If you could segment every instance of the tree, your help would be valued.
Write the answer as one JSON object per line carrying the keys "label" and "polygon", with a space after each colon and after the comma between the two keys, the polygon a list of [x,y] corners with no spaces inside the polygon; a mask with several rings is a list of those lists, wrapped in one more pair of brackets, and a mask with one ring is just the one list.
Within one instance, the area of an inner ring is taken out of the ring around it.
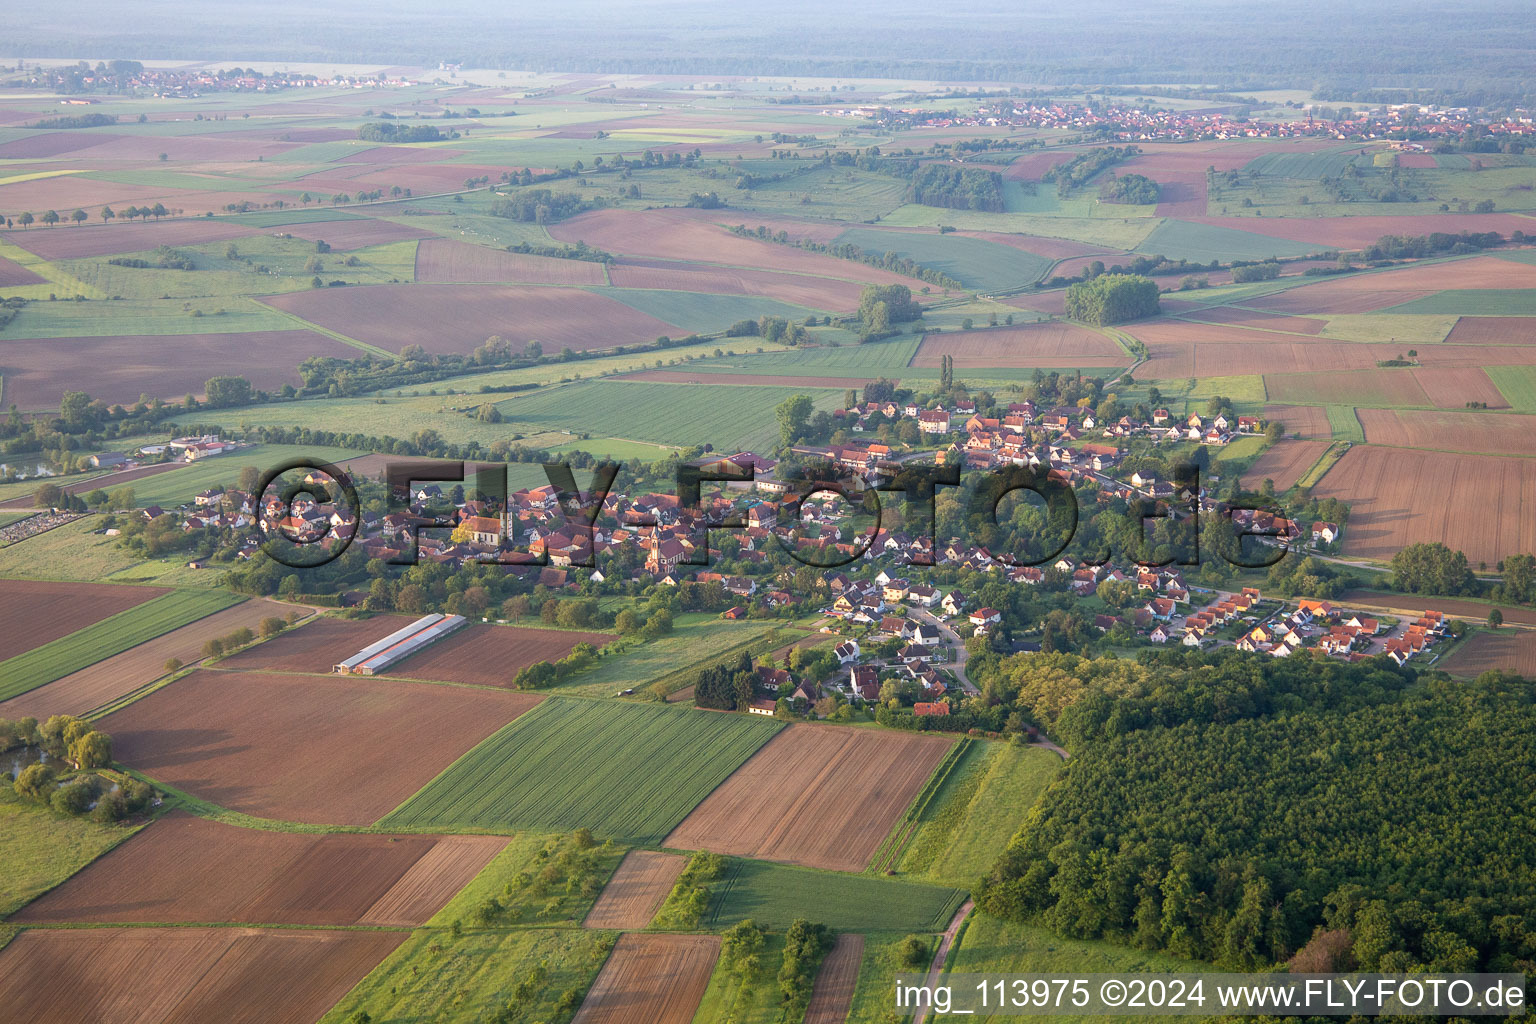
{"label": "tree", "polygon": [[43,214],[42,222],[51,227],[57,224],[60,220],[59,214],[54,210],[50,209]]}
{"label": "tree", "polygon": [[98,731],[91,731],[76,739],[69,747],[69,760],[82,770],[107,767],[112,761],[111,739],[108,734]]}
{"label": "tree", "polygon": [[61,401],[60,414],[67,429],[78,431],[90,425],[94,420],[91,395],[82,391],[66,391]]}
{"label": "tree", "polygon": [[1089,281],[1079,282],[1068,287],[1065,308],[1066,314],[1073,319],[1099,326],[1125,322],[1153,315],[1160,311],[1159,293],[1156,283],[1144,276],[1125,274],[1107,274]]}
{"label": "tree", "polygon": [[110,206],[105,206],[100,213],[101,218],[104,223],[114,219],[116,215]]}
{"label": "tree", "polygon": [[35,221],[33,214],[29,211],[23,211],[16,220],[23,226],[24,230],[29,228]]}
{"label": "tree", "polygon": [[77,208],[70,216],[71,220],[78,226],[80,224],[88,220],[88,215],[83,209]]}
{"label": "tree", "polygon": [[14,782],[13,789],[17,796],[30,801],[39,802],[46,800],[53,787],[54,771],[52,767],[46,764],[39,763],[30,765],[21,771]]}
{"label": "tree", "polygon": [[780,403],[775,410],[780,429],[781,445],[786,448],[794,444],[804,434],[813,406],[811,399],[803,394],[798,394]]}
{"label": "tree", "polygon": [[157,201],[150,210],[149,213],[157,220],[162,217],[168,215],[168,209]]}
{"label": "tree", "polygon": [[1495,608],[1489,611],[1487,618],[1487,625],[1492,629],[1497,629],[1501,627],[1504,620],[1501,609]]}
{"label": "tree", "polygon": [[1472,593],[1475,589],[1475,580],[1464,555],[1437,542],[1412,544],[1397,552],[1391,562],[1393,587],[1406,592],[1452,596]]}
{"label": "tree", "polygon": [[227,407],[245,405],[252,401],[254,393],[251,383],[243,376],[218,376],[205,381],[205,392],[209,405],[216,407]]}

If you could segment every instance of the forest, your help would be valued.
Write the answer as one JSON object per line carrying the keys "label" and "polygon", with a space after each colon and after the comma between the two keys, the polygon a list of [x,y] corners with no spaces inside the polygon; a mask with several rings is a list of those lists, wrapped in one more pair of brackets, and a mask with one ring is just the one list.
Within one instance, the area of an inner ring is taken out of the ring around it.
{"label": "forest", "polygon": [[1044,720],[1053,720],[1074,756],[980,888],[979,902],[989,913],[1043,921],[1067,936],[1111,940],[1247,970],[1293,959],[1319,970],[1354,967],[1369,971],[1530,970],[1536,954],[1536,899],[1529,882],[1536,851],[1536,798],[1527,782],[1536,770],[1536,683],[1490,672],[1469,684],[1398,668],[1381,658],[1348,665],[1305,658],[1261,659],[1228,652],[1189,660],[1176,652],[1157,652],[1134,663],[1062,658],[1009,659],[1000,665],[1001,686]]}

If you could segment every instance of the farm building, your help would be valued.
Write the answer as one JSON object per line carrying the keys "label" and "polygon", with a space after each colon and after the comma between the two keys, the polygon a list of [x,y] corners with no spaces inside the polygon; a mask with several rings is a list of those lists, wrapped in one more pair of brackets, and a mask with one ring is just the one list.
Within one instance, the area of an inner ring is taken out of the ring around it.
{"label": "farm building", "polygon": [[433,613],[425,616],[373,643],[334,667],[335,672],[345,674],[372,675],[383,671],[403,658],[420,650],[464,626],[466,622],[464,616]]}

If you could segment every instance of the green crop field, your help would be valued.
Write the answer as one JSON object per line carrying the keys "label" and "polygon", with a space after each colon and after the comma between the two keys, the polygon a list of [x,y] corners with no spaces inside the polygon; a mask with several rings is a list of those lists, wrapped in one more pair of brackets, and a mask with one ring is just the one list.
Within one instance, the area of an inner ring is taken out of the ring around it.
{"label": "green crop field", "polygon": [[925,810],[921,825],[900,864],[900,872],[944,884],[969,887],[991,867],[1038,798],[1063,765],[1059,757],[1049,750],[998,743],[974,744]]}
{"label": "green crop field", "polygon": [[1166,220],[1137,247],[1138,251],[1165,256],[1172,259],[1186,259],[1199,262],[1262,259],[1268,257],[1302,256],[1325,248],[1312,244],[1294,242],[1230,228],[1172,220]]}
{"label": "green crop field", "polygon": [[0,863],[5,867],[0,873],[0,917],[6,916],[60,883],[136,832],[138,827],[96,824],[85,817],[65,817],[38,805],[24,803],[12,793],[8,784],[0,789]]}
{"label": "green crop field", "polygon": [[1405,367],[1338,371],[1321,371],[1264,375],[1264,384],[1270,401],[1283,404],[1324,405],[1347,405],[1387,408],[1427,408],[1432,404],[1415,377]]}
{"label": "green crop field", "polygon": [[1343,405],[1327,405],[1325,409],[1333,435],[1337,439],[1363,443],[1365,439],[1364,430],[1354,407]]}
{"label": "green crop field", "polygon": [[1244,172],[1255,171],[1260,175],[1300,179],[1318,180],[1325,176],[1338,177],[1359,155],[1359,146],[1351,146],[1310,153],[1282,152],[1261,154],[1244,166]]}
{"label": "green crop field", "polygon": [[[727,1022],[734,1024],[780,1024],[783,1010],[782,995],[777,986],[763,983],[744,985],[738,973],[718,961],[693,1019],[702,1023]],[[783,931],[769,931],[766,936],[758,958],[760,963],[771,967],[782,962],[785,937]]]}
{"label": "green crop field", "polygon": [[725,620],[712,613],[684,613],[675,617],[673,633],[636,645],[631,637],[615,642],[624,649],[621,657],[604,657],[591,669],[561,684],[561,692],[595,696],[611,696],[625,689],[641,689],[655,681],[675,673],[704,665],[743,645],[766,638],[777,629],[782,631],[782,620],[767,622],[760,620]]}
{"label": "green crop field", "polygon": [[348,1024],[359,1020],[388,1021],[394,1024],[417,1024],[445,1020],[486,1021],[496,1019],[517,990],[542,964],[543,976],[518,1004],[541,1020],[567,1020],[569,1011],[556,1010],[556,1002],[567,990],[586,991],[611,950],[612,933],[575,928],[551,929],[517,929],[467,926],[457,935],[445,929],[417,929],[321,1019],[322,1024]]}
{"label": "green crop field", "polygon": [[781,728],[781,723],[759,718],[653,705],[551,697],[477,746],[380,823],[387,828],[435,829],[465,827],[497,831],[520,829],[563,831],[585,826],[601,837],[639,843],[659,843],[695,806]]}
{"label": "green crop field", "polygon": [[[1067,975],[1089,973],[1183,973],[1210,970],[1209,965],[1181,960],[1160,952],[1151,952],[1105,942],[1065,938],[1040,925],[1004,921],[978,912],[971,916],[951,958],[951,970],[956,973],[1055,973]],[[1138,1016],[1093,1016],[1053,1016],[1054,1021],[1069,1021],[1075,1024],[1127,1024],[1145,1019]],[[999,1016],[985,1019],[1001,1022],[1017,1019]]]}
{"label": "green crop field", "polygon": [[237,603],[243,599],[222,591],[174,591],[114,615],[0,663],[0,700],[9,699]]}
{"label": "green crop field", "polygon": [[1384,311],[1393,314],[1434,314],[1478,316],[1536,316],[1536,289],[1463,289],[1442,291],[1416,300],[1389,307]]}
{"label": "green crop field", "polygon": [[1512,408],[1519,411],[1536,411],[1536,366],[1490,366],[1483,369]]}
{"label": "green crop field", "polygon": [[1011,246],[953,234],[924,234],[853,228],[838,236],[836,242],[856,245],[870,253],[894,252],[912,259],[930,269],[944,273],[960,281],[966,288],[992,292],[1015,290],[1032,284],[1052,265],[1050,260]]}
{"label": "green crop field", "polygon": [[154,505],[171,508],[191,501],[196,494],[217,486],[234,486],[244,466],[255,466],[264,471],[286,460],[299,457],[337,462],[363,454],[354,450],[334,447],[272,444],[260,444],[228,454],[189,464],[185,467],[131,481],[123,485],[133,490],[136,504],[142,507]]}
{"label": "green crop field", "polygon": [[807,918],[841,931],[885,930],[890,931],[942,931],[966,896],[959,889],[878,877],[845,874],[744,859],[733,861],[722,881],[716,883],[706,919],[711,926],[725,927],[747,918],[771,927],[785,927],[797,918]]}
{"label": "green crop field", "polygon": [[196,300],[185,303],[150,299],[82,302],[33,302],[24,307],[4,333],[7,338],[51,338],[120,335],[167,335],[292,330],[298,327],[293,320],[271,308],[247,299]]}
{"label": "green crop field", "polygon": [[[764,316],[772,316],[800,322],[813,315],[819,317],[824,312],[763,297],[649,289],[591,288],[592,292],[608,296],[644,313],[693,333],[710,333],[723,330],[740,321],[757,320]],[[743,343],[751,339],[729,339]]]}
{"label": "green crop field", "polygon": [[561,430],[679,445],[711,443],[718,449],[760,449],[773,445],[780,433],[774,407],[797,394],[810,394],[817,408],[837,408],[843,396],[841,391],[762,386],[741,387],[647,382],[595,381],[541,391],[496,403],[503,418],[502,437],[512,429]]}
{"label": "green crop field", "polygon": [[1216,457],[1217,462],[1226,462],[1246,459],[1256,456],[1265,445],[1264,438],[1257,436],[1240,437],[1220,449]]}
{"label": "green crop field", "polygon": [[230,221],[255,227],[274,227],[292,224],[299,224],[360,219],[357,214],[340,210],[318,208],[314,209],[297,209],[241,214],[230,217]]}

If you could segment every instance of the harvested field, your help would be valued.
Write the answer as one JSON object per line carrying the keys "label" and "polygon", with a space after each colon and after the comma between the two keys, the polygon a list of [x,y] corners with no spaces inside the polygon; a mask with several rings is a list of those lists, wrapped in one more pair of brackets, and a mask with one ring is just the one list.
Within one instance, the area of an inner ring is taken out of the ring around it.
{"label": "harvested field", "polygon": [[301,222],[282,226],[276,231],[312,241],[324,240],[333,249],[340,251],[354,250],[380,244],[413,239],[428,239],[437,237],[431,232],[419,228],[371,218],[358,218],[342,221],[305,223]]}
{"label": "harvested field", "polygon": [[602,263],[520,254],[436,237],[423,240],[417,247],[415,269],[417,283],[514,283],[560,285],[602,285],[607,283]]}
{"label": "harvested field", "polygon": [[360,924],[405,927],[424,924],[507,844],[506,838],[494,836],[391,836],[375,834],[299,834],[240,828],[177,811],[154,823],[12,917],[24,923],[235,923],[351,926]]}
{"label": "harvested field", "polygon": [[1476,412],[1438,412],[1418,411],[1402,413],[1393,410],[1359,409],[1358,413],[1368,442],[1392,446],[1497,455],[1536,455],[1536,415],[1510,414],[1493,415]]}
{"label": "harvested field", "polygon": [[804,1020],[804,1024],[843,1024],[849,1013],[863,957],[864,937],[858,934],[841,933],[837,937],[835,946],[822,962],[814,983],[813,993]]}
{"label": "harvested field", "polygon": [[1246,305],[1277,312],[1307,314],[1336,314],[1368,312],[1411,301],[1441,290],[1493,288],[1536,288],[1536,267],[1490,256],[1479,256],[1445,263],[1416,264],[1379,272],[1344,275],[1246,301]]}
{"label": "harvested field", "polygon": [[[797,725],[776,736],[703,801],[666,839],[665,846],[682,849],[699,849],[833,870],[862,871],[954,741],[951,737]],[[846,798],[849,791],[860,793],[858,800]]]}
{"label": "harvested field", "polygon": [[1439,408],[1448,409],[1465,408],[1468,402],[1479,402],[1491,409],[1508,408],[1508,402],[1481,367],[1431,367],[1413,369],[1413,374],[1432,404]]}
{"label": "harvested field", "polygon": [[543,699],[536,695],[358,677],[308,677],[201,669],[103,719],[101,728],[113,736],[115,759],[218,805],[256,816],[313,823],[360,825],[372,823],[414,793],[472,746]]}
{"label": "harvested field", "polygon": [[[309,290],[267,297],[264,302],[342,334],[396,352],[408,344],[421,344],[432,352],[470,353],[490,336],[500,335],[518,343],[539,340],[546,352],[555,353],[566,347],[581,351],[654,341],[659,335],[680,336],[688,333],[676,326],[648,316],[614,299],[573,288],[416,284]],[[422,324],[433,324],[433,330],[423,331]]]}
{"label": "harvested field", "polygon": [[1457,676],[1472,677],[1491,670],[1515,673],[1528,677],[1536,676],[1536,630],[1526,629],[1522,630],[1503,628],[1496,631],[1480,631],[1445,659],[1437,663],[1436,667]]}
{"label": "harvested field", "polygon": [[161,222],[129,223],[9,232],[6,239],[48,260],[99,256],[153,249],[160,245],[188,245],[247,237],[258,232],[254,228],[224,220],[196,219],[177,219]]}
{"label": "harvested field", "polygon": [[1342,541],[1346,556],[1387,560],[1404,547],[1416,542],[1438,542],[1463,552],[1474,566],[1483,561],[1491,565],[1508,555],[1536,550],[1536,521],[1526,511],[1536,506],[1536,459],[1428,451],[1357,444],[1334,466],[1312,491],[1317,498],[1336,498],[1351,505],[1350,519]]}
{"label": "harvested field", "polygon": [[574,1018],[573,1024],[690,1024],[705,991],[719,953],[720,937],[707,935],[626,934],[621,936]]}
{"label": "harvested field", "polygon": [[1461,316],[1445,340],[1444,344],[1517,345],[1536,345],[1536,317],[1499,317]]}
{"label": "harvested field", "polygon": [[904,283],[917,290],[923,286],[920,281],[853,262],[792,247],[737,236],[725,228],[677,210],[632,211],[616,209],[590,211],[549,227],[550,235],[569,244],[581,240],[594,247],[618,254],[724,264],[764,270],[776,270],[881,284]]}
{"label": "harvested field", "polygon": [[45,279],[27,268],[8,259],[0,257],[0,288],[43,283]]}
{"label": "harvested field", "polygon": [[686,856],[652,851],[636,850],[628,853],[596,901],[584,922],[585,927],[620,930],[637,930],[646,928],[667,897],[687,862]]}
{"label": "harvested field", "polygon": [[360,355],[356,348],[309,329],[242,333],[87,337],[36,340],[6,338],[0,345],[0,375],[3,379],[3,402],[28,410],[56,409],[65,391],[81,390],[110,403],[134,404],[142,394],[169,399],[202,393],[208,378],[234,372],[247,378],[258,389],[277,389],[286,383],[301,384],[297,366],[312,355],[349,359]]}
{"label": "harvested field", "polygon": [[852,311],[858,307],[862,287],[861,283],[804,275],[717,267],[704,264],[628,259],[610,266],[609,274],[614,287],[669,290],[722,294],[762,296],[809,308],[836,311]]}
{"label": "harvested field", "polygon": [[166,588],[84,583],[61,583],[34,581],[0,580],[0,621],[6,625],[0,632],[0,662],[38,647],[114,615],[143,604],[168,592]]}
{"label": "harvested field", "polygon": [[1011,180],[1040,180],[1045,173],[1055,167],[1068,162],[1080,154],[1073,151],[1057,150],[1059,151],[1043,151],[1025,154],[1011,161],[1003,172],[1004,177]]}
{"label": "harvested field", "polygon": [[284,616],[295,608],[263,597],[249,600],[162,635],[0,704],[0,717],[11,718],[30,716],[43,720],[55,714],[83,715],[163,676],[168,659],[174,658],[186,665],[201,660],[207,640],[224,636],[242,627],[254,630],[264,618]]}
{"label": "harvested field", "polygon": [[751,386],[778,386],[800,388],[862,388],[875,378],[815,377],[792,375],[727,374],[695,372],[683,370],[647,370],[616,376],[621,380],[667,383]]}
{"label": "harvested field", "polygon": [[1263,454],[1241,478],[1242,485],[1249,490],[1258,490],[1266,478],[1272,480],[1276,493],[1282,493],[1294,485],[1318,460],[1331,442],[1323,440],[1281,440]]}
{"label": "harvested field", "polygon": [[1278,403],[1315,403],[1327,405],[1426,406],[1431,404],[1416,375],[1407,369],[1341,369],[1325,372],[1264,374],[1266,396]]}
{"label": "harvested field", "polygon": [[1068,367],[1129,364],[1131,358],[1115,341],[1088,329],[1071,323],[1045,323],[962,332],[925,335],[910,365],[929,368],[939,367],[943,355],[953,356],[956,368],[993,367]]}
{"label": "harvested field", "polygon": [[1266,405],[1261,413],[1266,421],[1279,421],[1283,423],[1286,436],[1298,433],[1301,439],[1323,439],[1332,437],[1332,429],[1325,409],[1318,406]]}
{"label": "harvested field", "polygon": [[1190,319],[1205,323],[1235,325],[1256,329],[1314,335],[1320,333],[1327,325],[1326,321],[1312,318],[1284,315],[1262,310],[1258,310],[1235,306],[1219,306],[1192,311],[1183,315]]}
{"label": "harvested field", "polygon": [[25,930],[0,953],[0,998],[10,1024],[79,1024],[82,1020],[110,1024],[204,1024],[212,1020],[250,1024],[312,1024],[406,939],[408,932],[289,930],[224,928]]}
{"label": "harvested field", "polygon": [[554,662],[565,656],[579,643],[589,643],[599,649],[617,638],[613,634],[475,624],[431,645],[389,668],[386,675],[490,686],[510,686],[518,671],[541,661]]}

